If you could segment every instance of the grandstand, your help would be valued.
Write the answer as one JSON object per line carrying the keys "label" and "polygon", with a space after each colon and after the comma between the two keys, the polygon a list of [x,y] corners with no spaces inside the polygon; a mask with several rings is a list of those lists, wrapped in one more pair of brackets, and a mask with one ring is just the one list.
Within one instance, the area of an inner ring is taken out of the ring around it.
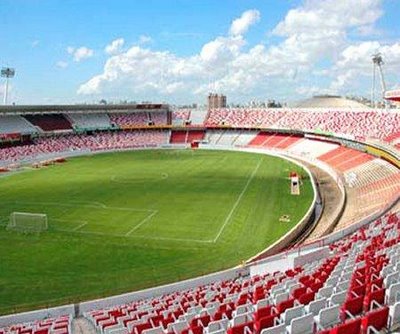
{"label": "grandstand", "polygon": [[108,129],[112,128],[112,124],[108,115],[104,113],[96,113],[90,114],[80,113],[68,114],[67,117],[71,123],[75,130],[81,130],[85,131],[90,130],[101,130]]}
{"label": "grandstand", "polygon": [[72,126],[70,122],[61,114],[51,114],[47,115],[28,115],[24,116],[29,122],[43,131],[55,131],[72,130]]}
{"label": "grandstand", "polygon": [[[339,188],[340,205],[335,211],[335,217],[308,229],[299,228],[294,237],[293,231],[239,267],[173,284],[113,297],[27,313],[0,316],[0,333],[63,334],[74,333],[75,316],[83,317],[89,327],[101,334],[124,333],[146,334],[169,333],[228,333],[232,334],[261,333],[367,333],[389,329],[394,330],[400,326],[400,278],[398,265],[400,233],[400,215],[394,205],[398,202],[400,190],[400,169],[399,153],[400,115],[399,111],[362,108],[301,107],[277,109],[241,108],[201,111],[184,109],[171,111],[167,105],[129,105],[89,106],[1,107],[0,126],[0,165],[4,171],[19,171],[21,167],[39,161],[92,153],[147,148],[188,148],[196,141],[201,149],[235,150],[287,157],[324,171]],[[319,184],[322,200],[323,204],[323,184]]]}
{"label": "grandstand", "polygon": [[38,129],[32,124],[22,117],[17,115],[1,115],[0,122],[0,132],[3,136],[18,133],[23,135],[28,134],[32,134],[38,132]]}
{"label": "grandstand", "polygon": [[349,111],[348,109],[313,109],[263,109],[254,111],[245,109],[233,109],[211,110],[209,116],[206,121],[206,125],[212,127],[225,126],[229,126],[237,128],[245,127],[294,130],[305,131],[316,131],[348,136],[362,140],[368,138],[373,138],[384,140],[395,133],[400,121],[399,117],[399,113],[394,110],[374,110],[370,111],[369,109]]}

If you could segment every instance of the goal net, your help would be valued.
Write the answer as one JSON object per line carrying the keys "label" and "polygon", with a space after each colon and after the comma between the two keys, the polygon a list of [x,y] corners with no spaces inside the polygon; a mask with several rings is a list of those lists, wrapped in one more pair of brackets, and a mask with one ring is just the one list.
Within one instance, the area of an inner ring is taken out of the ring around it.
{"label": "goal net", "polygon": [[7,229],[22,232],[41,232],[47,230],[48,226],[47,219],[47,215],[45,214],[34,213],[18,212],[13,212],[10,216],[10,220]]}

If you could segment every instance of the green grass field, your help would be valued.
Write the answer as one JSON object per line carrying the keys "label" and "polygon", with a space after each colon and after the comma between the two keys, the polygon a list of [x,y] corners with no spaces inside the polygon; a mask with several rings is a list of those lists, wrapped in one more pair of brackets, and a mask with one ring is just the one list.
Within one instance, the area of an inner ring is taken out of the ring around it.
{"label": "green grass field", "polygon": [[[305,175],[298,167],[282,159],[257,154],[214,151],[155,150],[95,155],[70,159],[66,163],[12,175],[0,179],[0,253],[0,313],[5,313],[95,298],[164,284],[231,267],[261,251],[293,227],[309,208],[313,195],[310,180],[304,179],[301,196],[290,196],[288,171],[296,170]],[[44,213],[48,214],[49,230],[41,234],[24,234],[8,231],[4,227],[13,211]],[[285,214],[290,215],[291,223],[279,223],[279,217]]]}

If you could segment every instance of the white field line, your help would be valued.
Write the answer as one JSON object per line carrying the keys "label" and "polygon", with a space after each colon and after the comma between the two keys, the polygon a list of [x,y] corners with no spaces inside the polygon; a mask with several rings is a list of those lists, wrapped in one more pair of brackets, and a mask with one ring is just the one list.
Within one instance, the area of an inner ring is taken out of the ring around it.
{"label": "white field line", "polygon": [[67,219],[55,218],[51,218],[50,220],[63,222],[67,222],[82,223],[79,225],[86,224],[89,222],[83,220],[79,220]]}
{"label": "white field line", "polygon": [[76,231],[80,229],[88,224],[88,222],[85,222],[81,224],[73,229],[73,231]]}
{"label": "white field line", "polygon": [[[137,211],[144,212],[150,212],[152,213],[156,210],[148,209],[143,209],[129,208],[119,207],[107,206],[99,202],[86,202],[89,203],[93,203],[91,204],[83,204],[65,203],[51,202],[19,201],[11,201],[9,202],[2,202],[5,203],[17,204],[28,205],[44,205],[64,207],[84,207],[101,209],[112,210],[124,211],[139,212]],[[76,202],[74,203],[78,203],[80,202]]]}
{"label": "white field line", "polygon": [[240,194],[239,195],[231,210],[227,216],[217,235],[212,242],[216,243],[219,238],[227,225],[229,222],[236,208],[239,204],[248,187],[253,179],[259,168],[261,164],[262,160],[262,158],[261,158],[258,163],[256,167],[254,169],[252,173]]}
{"label": "white field line", "polygon": [[86,234],[96,235],[107,236],[115,237],[130,238],[142,239],[151,240],[175,241],[191,242],[200,243],[213,243],[213,240],[205,240],[191,239],[179,238],[157,237],[145,236],[133,235],[127,236],[124,234],[116,234],[100,232],[92,231],[86,231],[66,229],[56,229],[54,230],[71,233]]}
{"label": "white field line", "polygon": [[70,231],[76,231],[88,224],[88,222],[87,221],[79,220],[72,220],[64,219],[54,218],[50,220],[62,222],[71,222],[82,223],[77,226],[71,229],[73,230]]}
{"label": "white field line", "polygon": [[[108,210],[112,210],[133,211],[131,212],[139,211],[143,211],[152,213],[148,216],[137,225],[135,227],[133,231],[129,231],[128,234],[113,234],[100,232],[88,231],[81,231],[79,230],[89,222],[84,221],[79,221],[83,223],[73,229],[55,229],[59,231],[80,233],[83,234],[89,234],[109,236],[126,237],[132,237],[136,238],[157,240],[176,241],[196,242],[203,243],[210,243],[214,241],[210,240],[204,240],[192,239],[178,238],[139,236],[133,236],[129,234],[131,233],[153,217],[159,210],[145,209],[139,209],[125,208],[105,206],[105,205],[99,202],[90,202],[98,205],[91,205],[87,204],[81,205],[69,203],[42,202],[41,202],[29,202],[15,201],[9,203],[32,205],[48,205],[52,206],[75,207],[87,207],[100,209],[98,204],[101,204],[101,207]],[[57,220],[62,221],[62,219],[52,219]],[[70,220],[63,220],[66,221],[72,221]]]}
{"label": "white field line", "polygon": [[[142,225],[155,215],[159,210],[145,209],[139,209],[125,208],[105,206],[105,205],[99,202],[90,202],[97,205],[91,205],[87,204],[81,205],[69,203],[43,202],[39,202],[11,201],[8,203],[31,205],[45,205],[65,207],[86,207],[95,208],[99,209],[99,204],[103,208],[108,210],[112,210],[133,211],[131,212],[139,211],[152,213],[148,216],[141,222],[134,227],[138,228],[140,224]],[[85,234],[89,234],[109,236],[126,237],[132,237],[144,239],[162,240],[171,241],[185,241],[189,242],[210,243],[213,241],[211,240],[204,240],[192,239],[178,238],[139,236],[135,236],[123,234],[113,234],[100,232],[86,231],[80,231],[79,229],[86,225],[82,224],[78,226],[73,229],[57,229],[55,230],[66,232],[71,232]],[[79,221],[83,223],[87,221]],[[63,220],[66,221],[72,221],[70,220]]]}
{"label": "white field line", "polygon": [[103,203],[95,201],[70,201],[70,203],[82,204],[95,205],[96,205],[102,208],[107,208],[107,206]]}
{"label": "white field line", "polygon": [[125,236],[129,236],[131,234],[136,230],[139,228],[148,221],[156,214],[158,213],[158,210],[156,210],[145,218],[138,224],[135,226],[129,231],[125,234]]}

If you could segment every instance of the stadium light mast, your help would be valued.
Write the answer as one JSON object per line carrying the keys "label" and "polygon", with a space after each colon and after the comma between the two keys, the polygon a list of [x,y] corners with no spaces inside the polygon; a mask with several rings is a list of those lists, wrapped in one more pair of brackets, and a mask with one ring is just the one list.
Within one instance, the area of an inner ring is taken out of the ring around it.
{"label": "stadium light mast", "polygon": [[373,107],[377,106],[376,105],[375,100],[376,80],[376,72],[378,69],[379,73],[382,94],[382,98],[384,98],[386,90],[386,85],[383,72],[382,65],[384,64],[383,59],[381,53],[377,53],[373,55],[372,54],[373,70],[373,78],[371,96],[371,102]]}
{"label": "stadium light mast", "polygon": [[5,90],[4,95],[4,99],[3,101],[5,106],[7,103],[8,93],[8,89],[9,79],[14,77],[15,75],[15,69],[13,68],[7,67],[3,67],[1,70],[1,77],[4,77],[6,80]]}

